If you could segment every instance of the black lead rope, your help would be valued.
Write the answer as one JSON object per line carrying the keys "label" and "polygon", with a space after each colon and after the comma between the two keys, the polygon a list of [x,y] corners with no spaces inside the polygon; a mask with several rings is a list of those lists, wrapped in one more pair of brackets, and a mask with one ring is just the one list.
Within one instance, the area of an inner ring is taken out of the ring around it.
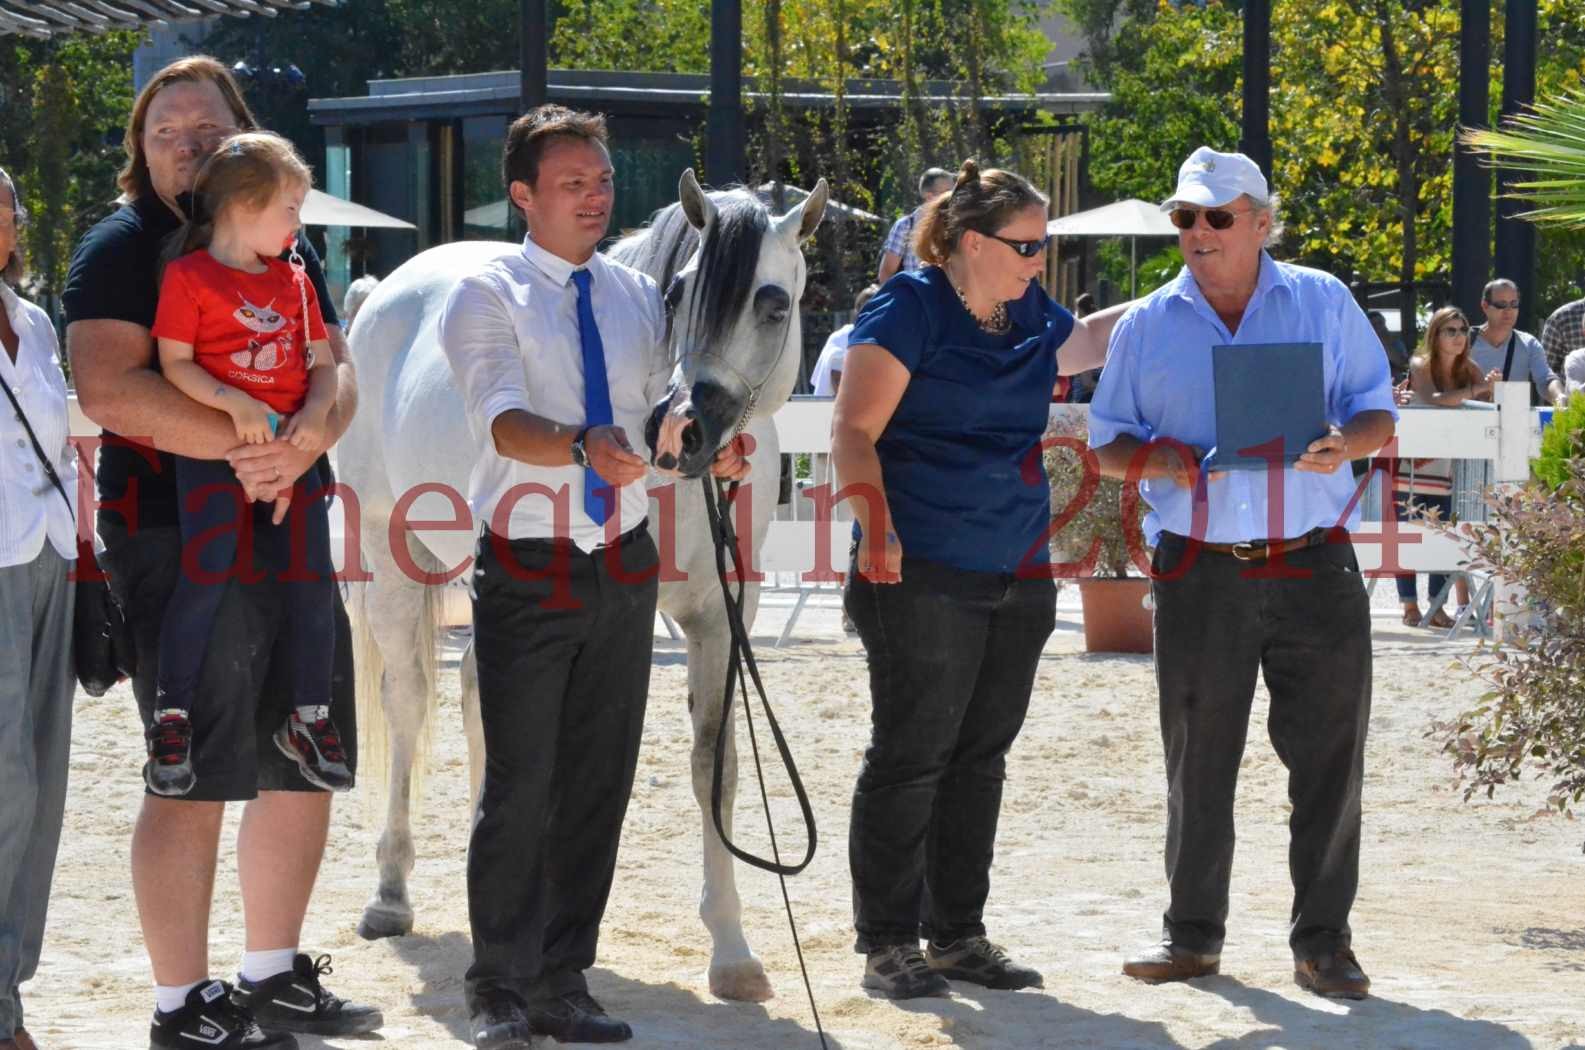
{"label": "black lead rope", "polygon": [[[770,705],[757,666],[742,614],[746,574],[729,511],[738,491],[735,481],[720,494],[709,476],[702,478],[707,516],[714,542],[716,565],[732,637],[721,716],[715,741],[712,786],[712,820],[722,843],[736,859],[777,875],[800,970],[822,1049],[828,1047],[806,965],[785,879],[805,870],[815,855],[817,844],[816,824],[809,799],[784,735]],[[734,696],[741,689],[743,706],[773,858],[766,860],[738,847],[725,832],[722,811],[725,757]],[[797,865],[782,864],[768,797],[748,690],[748,680],[752,679],[778,752],[798,801],[807,833],[807,853]],[[726,560],[729,552],[738,577],[738,590],[734,596],[728,578]]]}

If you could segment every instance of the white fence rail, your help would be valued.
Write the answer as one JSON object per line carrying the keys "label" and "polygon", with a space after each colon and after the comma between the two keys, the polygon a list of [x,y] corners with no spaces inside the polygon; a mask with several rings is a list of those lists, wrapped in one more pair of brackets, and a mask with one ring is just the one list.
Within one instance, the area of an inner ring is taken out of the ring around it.
{"label": "white fence rail", "polygon": [[[1540,445],[1540,414],[1530,408],[1527,383],[1498,384],[1495,405],[1454,409],[1415,405],[1401,410],[1395,454],[1404,458],[1447,458],[1489,461],[1493,483],[1523,481],[1528,475],[1528,461]],[[760,556],[761,571],[806,574],[817,567],[817,538],[820,527],[812,498],[795,490],[791,520],[774,521]],[[776,420],[782,453],[811,455],[816,482],[827,481],[832,400],[797,397],[777,413]],[[1407,571],[1443,571],[1456,569],[1467,557],[1460,542],[1420,525],[1397,523],[1397,566]],[[1383,562],[1382,540],[1363,538],[1378,530],[1367,524],[1354,544],[1362,570],[1379,569]],[[851,533],[851,520],[828,520],[822,525],[829,532],[832,556],[839,570],[843,567]],[[1056,405],[1052,411],[1085,410],[1085,406]]]}

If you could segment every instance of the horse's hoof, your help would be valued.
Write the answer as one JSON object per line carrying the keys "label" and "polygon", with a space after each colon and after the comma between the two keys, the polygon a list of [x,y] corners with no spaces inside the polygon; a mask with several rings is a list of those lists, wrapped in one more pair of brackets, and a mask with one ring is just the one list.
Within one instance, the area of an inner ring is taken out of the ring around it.
{"label": "horse's hoof", "polygon": [[358,935],[365,940],[376,940],[391,937],[405,936],[411,932],[414,924],[414,916],[411,908],[392,905],[384,902],[376,902],[370,904],[365,910],[357,930]]}
{"label": "horse's hoof", "polygon": [[774,991],[759,958],[751,957],[738,962],[711,966],[709,973],[709,982],[711,993],[719,998],[733,1001],[764,1002],[774,997]]}

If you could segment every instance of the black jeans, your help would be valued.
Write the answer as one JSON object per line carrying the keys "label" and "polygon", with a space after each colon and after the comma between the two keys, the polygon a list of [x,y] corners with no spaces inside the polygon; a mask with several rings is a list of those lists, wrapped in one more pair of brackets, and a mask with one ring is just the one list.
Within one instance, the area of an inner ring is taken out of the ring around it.
{"label": "black jeans", "polygon": [[1162,931],[1169,941],[1200,953],[1219,953],[1223,945],[1234,844],[1234,797],[1258,672],[1263,675],[1271,698],[1268,730],[1277,754],[1289,772],[1290,826],[1289,868],[1294,888],[1289,944],[1300,959],[1350,947],[1349,915],[1358,884],[1363,760],[1370,708],[1372,659],[1368,600],[1351,543],[1330,543],[1286,554],[1280,567],[1189,547],[1184,538],[1164,533],[1155,555],[1155,616],[1155,659],[1169,792],[1166,867],[1171,896]]}
{"label": "black jeans", "polygon": [[1055,585],[1051,579],[1018,579],[1011,575],[968,571],[904,557],[901,583],[877,586],[850,569],[844,605],[867,650],[872,700],[872,736],[854,792],[849,848],[858,952],[896,944],[917,944],[921,934],[945,942],[985,933],[983,918],[1005,773],[1005,757],[1024,722],[1041,651],[1055,624]]}
{"label": "black jeans", "polygon": [[336,589],[329,546],[329,525],[324,480],[316,466],[295,484],[287,517],[279,526],[257,517],[227,461],[176,457],[176,478],[182,546],[182,566],[165,612],[160,641],[157,708],[192,711],[216,619],[230,579],[251,572],[252,560],[238,558],[242,543],[262,543],[286,553],[286,571],[278,577],[285,606],[292,706],[329,705],[334,658]]}
{"label": "black jeans", "polygon": [[504,540],[485,530],[480,539],[473,579],[475,642],[486,756],[481,796],[470,841],[467,874],[474,961],[466,976],[470,1010],[482,996],[505,993],[530,1001],[587,989],[583,973],[595,960],[599,927],[613,881],[621,827],[632,788],[647,698],[658,587],[659,552],[642,524],[611,546],[585,554],[567,540]]}

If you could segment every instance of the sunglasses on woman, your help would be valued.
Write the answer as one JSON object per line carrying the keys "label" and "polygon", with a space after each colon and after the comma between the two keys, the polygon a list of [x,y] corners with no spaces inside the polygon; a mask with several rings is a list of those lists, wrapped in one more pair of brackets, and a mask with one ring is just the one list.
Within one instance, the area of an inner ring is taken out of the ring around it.
{"label": "sunglasses on woman", "polygon": [[1446,325],[1441,330],[1441,334],[1445,335],[1449,334],[1462,337],[1468,334],[1469,330],[1468,326],[1464,325]]}
{"label": "sunglasses on woman", "polygon": [[992,233],[983,234],[1006,245],[1022,258],[1033,258],[1046,248],[1051,238],[1049,234],[1037,240],[1014,240]]}
{"label": "sunglasses on woman", "polygon": [[1210,228],[1217,231],[1223,231],[1230,228],[1240,214],[1245,214],[1245,211],[1234,211],[1224,208],[1199,209],[1184,207],[1179,207],[1169,212],[1169,219],[1176,228],[1186,231],[1193,229],[1198,217],[1203,215]]}

